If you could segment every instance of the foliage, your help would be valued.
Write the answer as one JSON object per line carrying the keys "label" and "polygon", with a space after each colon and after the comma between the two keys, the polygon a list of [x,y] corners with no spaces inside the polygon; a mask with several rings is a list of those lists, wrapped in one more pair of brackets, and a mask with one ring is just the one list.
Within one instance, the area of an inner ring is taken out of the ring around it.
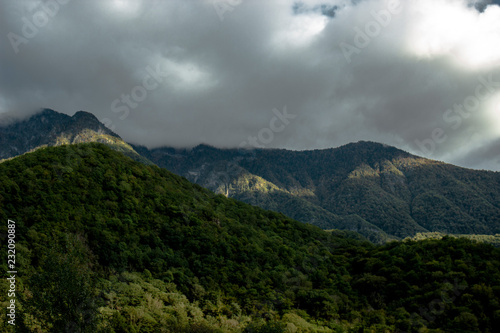
{"label": "foliage", "polygon": [[417,233],[436,232],[451,234],[477,234],[492,235],[500,232],[500,173],[466,169],[416,156],[386,145],[370,142],[359,142],[332,149],[301,151],[292,151],[276,149],[258,149],[254,150],[220,149],[203,145],[187,150],[177,150],[170,148],[158,148],[151,150],[141,147],[134,147],[138,152],[158,165],[181,175],[211,190],[263,208],[281,212],[300,221],[316,225],[323,229],[341,229],[359,232],[372,242],[379,243],[413,236]]}
{"label": "foliage", "polygon": [[490,235],[468,234],[459,234],[455,235],[451,234],[447,234],[436,232],[430,233],[418,233],[413,237],[408,237],[403,240],[413,240],[415,241],[427,239],[441,239],[446,236],[451,237],[457,237],[464,238],[486,243],[491,244],[496,247],[500,247],[500,234]]}
{"label": "foliage", "polygon": [[[0,163],[0,220],[16,219],[16,245],[19,250],[18,284],[20,329],[29,332],[93,331],[102,332],[388,332],[446,331],[493,332],[500,323],[500,250],[488,245],[461,238],[446,237],[419,241],[391,242],[383,246],[376,246],[348,232],[326,232],[314,226],[301,223],[278,213],[264,210],[211,192],[163,169],[138,163],[101,144],[84,144],[64,147],[46,148]],[[0,304],[5,310],[6,294],[0,294]],[[6,257],[1,257],[2,270],[6,271]],[[3,314],[0,327],[8,329]],[[6,225],[1,225],[0,232],[6,233]]]}

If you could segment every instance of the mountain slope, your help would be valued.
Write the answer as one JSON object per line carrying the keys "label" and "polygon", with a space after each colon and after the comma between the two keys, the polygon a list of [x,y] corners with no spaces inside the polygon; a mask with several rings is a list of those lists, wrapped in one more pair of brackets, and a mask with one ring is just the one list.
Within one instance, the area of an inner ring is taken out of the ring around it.
{"label": "mountain slope", "polygon": [[[42,148],[0,164],[0,220],[15,219],[17,287],[17,331],[58,332],[324,332],[419,332],[493,332],[500,322],[500,251],[488,245],[452,238],[419,242],[393,242],[382,247],[355,240],[338,233],[327,233],[316,227],[298,222],[284,216],[217,195],[163,169],[138,163],[102,144],[82,144],[63,147]],[[0,303],[3,310],[8,306],[7,293],[1,293]],[[8,333],[7,316],[2,312],[0,324]],[[7,256],[1,256],[1,268],[7,270]],[[8,288],[8,280],[1,279],[1,289]],[[0,225],[0,233],[7,233],[7,224]],[[68,149],[73,151],[69,160],[65,156]]]}
{"label": "mountain slope", "polygon": [[[324,229],[340,229],[358,232],[372,241],[377,243],[414,236],[418,233],[439,232],[451,234],[500,234],[500,173],[470,170],[418,157],[392,147],[370,142],[359,142],[332,149],[308,151],[292,151],[272,149],[254,150],[218,149],[203,145],[190,149],[159,148],[150,150],[144,147],[129,145],[99,122],[91,113],[78,112],[72,117],[49,110],[45,110],[26,120],[0,127],[0,158],[9,158],[43,146],[52,146],[82,142],[101,142],[137,160],[147,164],[155,163],[217,193],[268,209],[280,212],[302,222],[314,224]],[[71,155],[74,150],[66,149],[66,159],[79,158]]]}
{"label": "mountain slope", "polygon": [[276,210],[301,221],[314,224],[326,229],[336,228],[357,231],[373,241],[384,241],[392,237],[402,238],[424,232],[439,232],[461,234],[494,234],[500,232],[500,173],[470,170],[439,162],[418,157],[392,147],[370,142],[359,142],[332,149],[305,151],[291,151],[274,149],[246,151],[231,149],[219,149],[202,145],[189,150],[177,150],[170,148],[160,148],[149,150],[143,147],[134,148],[158,165],[166,168],[218,193],[269,209]]}
{"label": "mountain slope", "polygon": [[83,111],[78,111],[71,117],[65,114],[60,113],[50,109],[44,109],[25,120],[19,121],[11,121],[6,124],[0,125],[0,160],[14,157],[39,148],[47,146],[56,146],[79,143],[98,142],[107,144],[115,149],[124,153],[133,158],[146,163],[151,163],[137,154],[130,145],[126,143],[116,134],[103,125],[93,114]]}

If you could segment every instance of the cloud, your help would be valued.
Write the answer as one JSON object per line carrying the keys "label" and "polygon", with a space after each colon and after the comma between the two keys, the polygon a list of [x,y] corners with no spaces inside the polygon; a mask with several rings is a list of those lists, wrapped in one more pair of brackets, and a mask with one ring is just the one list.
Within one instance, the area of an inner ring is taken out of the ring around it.
{"label": "cloud", "polygon": [[500,1],[496,0],[469,0],[468,2],[468,6],[471,7],[473,7],[480,12],[483,12],[488,6],[493,5],[500,5]]}
{"label": "cloud", "polygon": [[[497,87],[481,88],[483,98],[474,97],[481,79],[500,83],[500,7],[491,1],[473,2],[465,0],[410,0],[402,2],[375,0],[352,1],[344,0],[307,1],[221,0],[192,1],[120,0],[107,1],[33,0],[0,3],[0,112],[24,116],[46,106],[70,115],[79,110],[91,111],[128,141],[153,147],[164,145],[182,147],[205,143],[223,147],[235,147],[266,129],[275,115],[273,109],[284,109],[296,116],[282,131],[276,132],[266,146],[299,149],[327,148],[359,140],[379,141],[434,158],[476,168],[478,158],[492,169],[500,170],[494,151],[470,158],[471,153],[500,139],[500,125]],[[454,107],[465,103],[475,107],[461,113]],[[348,53],[339,45],[349,45]],[[25,39],[12,39],[13,34]]]}

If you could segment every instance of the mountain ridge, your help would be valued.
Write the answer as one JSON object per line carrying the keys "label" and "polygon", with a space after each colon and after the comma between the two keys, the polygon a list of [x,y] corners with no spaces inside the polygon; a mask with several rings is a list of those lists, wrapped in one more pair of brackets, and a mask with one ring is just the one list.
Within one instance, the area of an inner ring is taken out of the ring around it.
{"label": "mountain ridge", "polygon": [[[189,180],[216,192],[268,209],[276,210],[301,221],[318,225],[324,229],[335,228],[356,231],[375,242],[399,239],[428,232],[495,234],[500,230],[499,192],[500,174],[496,172],[472,170],[416,156],[397,148],[373,142],[363,141],[329,149],[298,151],[257,149],[253,150],[223,149],[201,145],[190,149],[158,148],[150,150],[144,147],[133,146],[135,150],[146,156],[155,163],[185,177]],[[473,209],[468,202],[472,198],[478,204]],[[483,213],[473,211],[485,209]]]}
{"label": "mountain ridge", "polygon": [[72,116],[49,109],[45,108],[27,118],[20,120],[16,120],[10,119],[0,126],[0,160],[15,157],[42,147],[51,146],[58,146],[70,144],[93,142],[103,143],[108,145],[139,161],[149,164],[152,163],[135,152],[131,146],[127,143],[117,134],[102,124],[94,114],[86,111],[78,111]]}
{"label": "mountain ridge", "polygon": [[[500,173],[467,169],[413,155],[398,148],[370,141],[361,141],[334,148],[297,151],[282,149],[256,149],[218,148],[203,144],[188,149],[167,147],[153,148],[125,143],[119,135],[106,128],[91,112],[78,111],[71,117],[49,109],[45,109],[27,119],[0,128],[0,158],[8,158],[44,146],[53,146],[86,142],[99,142],[104,143],[145,164],[156,164],[214,192],[271,210],[277,211],[300,221],[313,224],[327,230],[336,229],[355,231],[377,243],[414,236],[419,233],[482,234],[492,235],[500,232]],[[32,135],[25,139],[26,132]]]}
{"label": "mountain ridge", "polygon": [[[139,163],[101,143],[86,143],[56,147],[45,147],[0,164],[0,219],[15,224],[16,276],[16,327],[8,326],[6,312],[12,303],[7,293],[0,294],[0,305],[4,310],[0,323],[3,332],[87,332],[91,333],[128,332],[222,333],[317,332],[494,332],[500,321],[500,251],[489,245],[446,236],[439,240],[393,242],[383,245],[373,245],[355,234],[340,231],[326,232],[310,224],[301,223],[286,216],[213,193],[163,168]],[[12,227],[5,223],[0,226],[0,235],[11,233]],[[1,279],[0,286],[6,290],[13,287],[9,279]],[[0,264],[5,269],[13,262],[3,255]],[[439,313],[433,310],[437,304]]]}

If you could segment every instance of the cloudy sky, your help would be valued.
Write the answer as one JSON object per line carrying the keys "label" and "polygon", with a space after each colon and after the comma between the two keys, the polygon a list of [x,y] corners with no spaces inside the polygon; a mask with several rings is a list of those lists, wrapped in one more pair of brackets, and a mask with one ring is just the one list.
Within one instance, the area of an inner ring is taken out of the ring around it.
{"label": "cloudy sky", "polygon": [[24,117],[44,107],[72,115],[79,110],[89,110],[127,141],[155,147],[164,145],[182,147],[205,143],[221,147],[253,146],[310,149],[334,147],[354,141],[368,140],[386,143],[420,155],[473,168],[500,170],[500,1],[441,0],[206,0],[0,0],[0,114]]}

